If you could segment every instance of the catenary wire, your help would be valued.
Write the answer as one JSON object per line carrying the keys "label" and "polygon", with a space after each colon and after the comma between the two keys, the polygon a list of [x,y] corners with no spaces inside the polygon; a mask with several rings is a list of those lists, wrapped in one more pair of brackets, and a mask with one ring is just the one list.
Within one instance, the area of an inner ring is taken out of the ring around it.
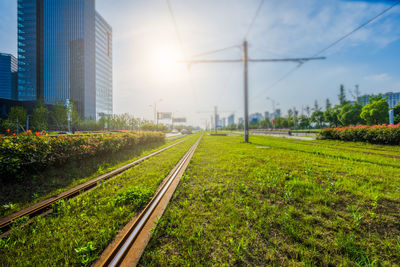
{"label": "catenary wire", "polygon": [[[399,0],[392,5],[384,10],[373,17],[369,19],[348,33],[344,35],[330,44],[313,55],[312,57],[318,56],[324,52],[337,44],[351,35],[359,30],[372,22],[393,8],[399,4],[400,4]],[[294,72],[300,68],[303,64],[299,64],[292,68],[286,73],[281,77],[273,83],[264,91],[254,97],[255,98],[268,91],[284,80]]]}

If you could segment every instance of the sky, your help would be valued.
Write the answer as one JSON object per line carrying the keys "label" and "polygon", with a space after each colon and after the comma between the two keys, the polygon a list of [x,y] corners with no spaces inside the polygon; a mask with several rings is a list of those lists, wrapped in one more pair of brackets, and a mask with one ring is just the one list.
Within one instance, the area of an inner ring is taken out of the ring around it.
{"label": "sky", "polygon": [[[236,120],[243,115],[243,63],[197,64],[187,65],[178,61],[209,51],[232,46],[237,46],[222,52],[195,58],[200,59],[241,59],[242,55],[241,45],[261,0],[170,0],[178,28],[179,39],[166,0],[96,0],[96,9],[113,27],[113,67],[114,113],[130,113],[137,117],[153,119],[154,102],[160,112],[173,112],[175,117],[186,117],[189,124],[204,126],[206,120],[210,120],[214,106],[218,106],[221,118],[234,113]],[[249,113],[272,111],[272,99],[284,114],[293,107],[300,111],[307,106],[313,106],[316,99],[323,108],[328,97],[333,104],[339,103],[337,97],[340,84],[344,85],[350,100],[357,84],[362,94],[400,92],[400,8],[400,4],[351,36],[321,54],[327,59],[307,62],[282,81],[275,83],[297,64],[290,62],[268,63],[249,63]],[[247,37],[249,45],[249,58],[258,59],[305,57],[313,56],[319,51],[391,5],[395,1],[304,0],[300,1],[286,0],[265,0]],[[0,52],[17,54],[17,14],[16,0],[0,0]]]}

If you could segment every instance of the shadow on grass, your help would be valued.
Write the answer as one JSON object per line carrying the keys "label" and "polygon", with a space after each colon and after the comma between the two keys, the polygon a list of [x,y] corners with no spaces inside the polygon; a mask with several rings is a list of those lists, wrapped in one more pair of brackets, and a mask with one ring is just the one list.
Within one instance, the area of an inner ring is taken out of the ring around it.
{"label": "shadow on grass", "polygon": [[74,160],[69,162],[63,166],[59,167],[49,167],[39,173],[28,176],[24,178],[17,178],[10,182],[0,181],[0,217],[6,216],[24,207],[29,203],[55,195],[73,186],[77,185],[114,169],[112,167],[140,156],[143,152],[151,150],[164,144],[163,141],[149,145],[143,146],[133,149],[120,151],[113,154],[107,154],[81,160]]}

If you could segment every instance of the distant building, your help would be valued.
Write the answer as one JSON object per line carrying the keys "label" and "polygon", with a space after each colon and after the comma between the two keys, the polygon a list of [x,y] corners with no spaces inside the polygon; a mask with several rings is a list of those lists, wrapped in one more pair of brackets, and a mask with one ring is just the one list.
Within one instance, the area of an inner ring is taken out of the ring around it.
{"label": "distant building", "polygon": [[221,126],[224,127],[226,126],[226,118],[222,118],[221,122]]}
{"label": "distant building", "polygon": [[243,124],[244,123],[244,119],[241,117],[239,118],[238,119],[238,124]]}
{"label": "distant building", "polygon": [[249,117],[249,121],[252,122],[250,121],[256,122],[261,121],[263,120],[263,116],[262,114],[257,112],[257,113],[250,114]]}
{"label": "distant building", "polygon": [[106,22],[97,11],[95,17],[96,22],[95,26],[96,30],[95,38],[96,42],[96,118],[99,119],[102,114],[109,115],[113,114],[113,101],[112,66],[112,29],[110,25]]}
{"label": "distant building", "polygon": [[[388,93],[382,94],[382,97],[387,98],[387,102],[389,106],[389,108],[392,108],[397,105],[400,101],[400,92],[395,93],[391,92],[386,92]],[[371,97],[375,96],[377,96],[372,94],[370,95],[364,95],[357,98],[357,102],[363,106],[367,105],[368,104]]]}
{"label": "distant building", "polygon": [[264,118],[269,118],[270,120],[270,114],[267,110],[265,113],[264,111]]}
{"label": "distant building", "polygon": [[234,114],[231,114],[228,118],[228,126],[232,126],[234,123]]}
{"label": "distant building", "polygon": [[[95,12],[95,0],[60,0],[54,1],[32,0],[18,0],[18,101],[35,101],[42,98],[46,104],[53,104],[60,100],[66,103],[72,98],[75,102],[78,112],[83,117],[96,119],[98,112],[108,113],[110,109],[108,101],[113,99],[109,92],[112,82],[110,69],[112,68],[111,59],[111,27]],[[99,110],[95,107],[98,102],[100,106]],[[99,94],[95,91],[99,85]]]}
{"label": "distant building", "polygon": [[275,117],[275,118],[280,117],[281,117],[281,110],[280,109],[276,109],[274,113]]}
{"label": "distant building", "polygon": [[18,69],[17,60],[14,56],[10,54],[0,53],[0,98],[11,100],[17,100],[17,71]]}

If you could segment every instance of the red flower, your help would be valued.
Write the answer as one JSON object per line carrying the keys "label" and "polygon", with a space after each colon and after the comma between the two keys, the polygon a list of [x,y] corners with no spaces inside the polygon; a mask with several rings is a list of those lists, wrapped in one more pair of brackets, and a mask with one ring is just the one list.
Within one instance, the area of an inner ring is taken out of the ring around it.
{"label": "red flower", "polygon": [[7,131],[8,134],[10,131],[10,129],[5,130]]}

